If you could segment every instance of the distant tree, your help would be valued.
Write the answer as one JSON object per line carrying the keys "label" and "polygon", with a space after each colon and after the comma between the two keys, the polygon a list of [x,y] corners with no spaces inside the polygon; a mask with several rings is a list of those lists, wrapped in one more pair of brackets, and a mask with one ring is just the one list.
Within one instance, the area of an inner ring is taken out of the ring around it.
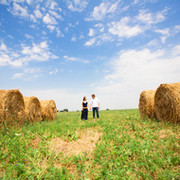
{"label": "distant tree", "polygon": [[109,111],[108,107],[106,110]]}
{"label": "distant tree", "polygon": [[68,112],[68,109],[65,109],[62,111],[67,112]]}

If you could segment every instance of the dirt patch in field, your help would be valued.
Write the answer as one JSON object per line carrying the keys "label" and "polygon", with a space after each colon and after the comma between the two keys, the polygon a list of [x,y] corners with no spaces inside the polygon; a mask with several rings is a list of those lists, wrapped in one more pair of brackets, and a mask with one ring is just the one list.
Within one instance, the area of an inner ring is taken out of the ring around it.
{"label": "dirt patch in field", "polygon": [[41,137],[40,136],[36,136],[36,138],[31,141],[31,142],[33,149],[36,149],[38,147],[41,140]]}
{"label": "dirt patch in field", "polygon": [[159,131],[159,135],[160,139],[165,138],[167,138],[172,135],[173,136],[175,136],[178,140],[180,138],[179,134],[177,134],[173,132],[171,132],[173,131],[168,129],[164,129]]}
{"label": "dirt patch in field", "polygon": [[103,134],[96,129],[88,129],[83,131],[82,130],[77,133],[78,135],[78,139],[75,141],[66,141],[60,138],[54,138],[51,140],[49,148],[52,150],[54,150],[57,154],[62,153],[64,157],[65,156],[69,156],[78,155],[85,153],[89,154],[92,153],[96,146],[96,144],[102,135]]}

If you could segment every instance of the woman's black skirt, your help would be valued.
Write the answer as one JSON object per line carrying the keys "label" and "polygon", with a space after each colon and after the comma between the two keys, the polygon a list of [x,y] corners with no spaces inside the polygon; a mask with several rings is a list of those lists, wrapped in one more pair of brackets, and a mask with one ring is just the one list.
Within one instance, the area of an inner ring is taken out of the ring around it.
{"label": "woman's black skirt", "polygon": [[88,109],[83,109],[81,115],[81,120],[87,120],[88,118]]}

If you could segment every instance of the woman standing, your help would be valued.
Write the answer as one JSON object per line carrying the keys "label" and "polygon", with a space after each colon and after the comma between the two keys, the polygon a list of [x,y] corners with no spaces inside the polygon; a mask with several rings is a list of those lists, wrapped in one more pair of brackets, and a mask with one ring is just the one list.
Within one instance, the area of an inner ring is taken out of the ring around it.
{"label": "woman standing", "polygon": [[86,97],[83,97],[82,108],[81,120],[87,120],[88,118],[88,109],[89,105],[87,101]]}

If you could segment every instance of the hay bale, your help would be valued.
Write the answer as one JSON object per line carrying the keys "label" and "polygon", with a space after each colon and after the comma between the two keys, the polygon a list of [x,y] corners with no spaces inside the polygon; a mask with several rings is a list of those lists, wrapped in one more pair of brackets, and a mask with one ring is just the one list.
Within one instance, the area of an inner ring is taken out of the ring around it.
{"label": "hay bale", "polygon": [[45,119],[48,120],[55,120],[57,116],[57,110],[56,105],[54,101],[55,100],[44,100],[40,101],[41,105],[42,115],[42,119],[45,120]]}
{"label": "hay bale", "polygon": [[154,106],[154,100],[155,90],[144,90],[146,91],[142,91],[140,95],[139,104],[139,108],[140,116],[143,118],[152,118],[150,119],[156,118]]}
{"label": "hay bale", "polygon": [[23,125],[25,121],[25,108],[23,96],[19,90],[15,89],[13,90],[0,90],[0,122],[1,124],[5,124],[6,122],[6,125],[11,126],[16,124],[21,125]]}
{"label": "hay bale", "polygon": [[170,84],[161,84],[156,91],[155,96],[155,110],[157,115],[157,119],[163,122],[169,122],[176,123],[180,122],[180,83],[174,83]]}
{"label": "hay bale", "polygon": [[41,113],[41,105],[39,99],[36,97],[24,97],[25,107],[25,113],[26,117],[29,122],[40,122],[42,120]]}
{"label": "hay bale", "polygon": [[3,102],[3,98],[6,92],[6,90],[0,90],[0,124],[3,124],[4,120],[4,115]]}

